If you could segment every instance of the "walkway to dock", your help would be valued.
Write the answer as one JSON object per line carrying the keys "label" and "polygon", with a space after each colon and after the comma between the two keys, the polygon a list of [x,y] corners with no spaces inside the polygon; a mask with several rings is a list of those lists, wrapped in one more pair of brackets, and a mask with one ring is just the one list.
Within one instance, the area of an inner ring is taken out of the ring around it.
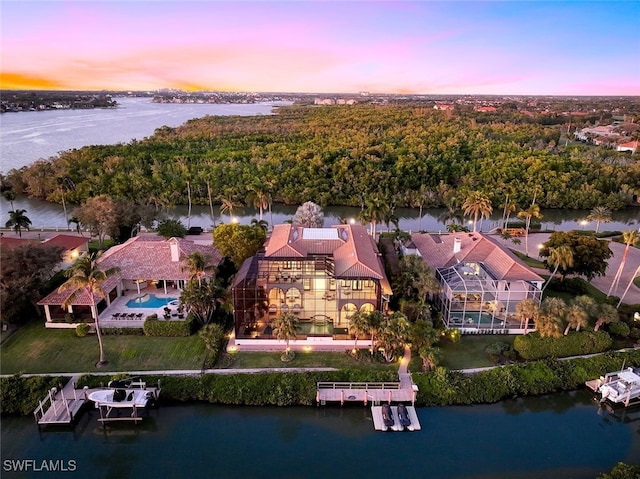
{"label": "walkway to dock", "polygon": [[323,405],[329,402],[339,402],[343,404],[347,402],[360,402],[366,405],[370,403],[374,404],[398,402],[405,402],[414,404],[418,390],[411,377],[408,367],[411,357],[410,347],[405,346],[404,355],[400,362],[399,373],[399,382],[318,382],[316,398],[318,404]]}
{"label": "walkway to dock", "polygon": [[75,385],[80,376],[78,374],[71,377],[65,386],[61,388],[52,388],[47,395],[39,404],[34,413],[36,421],[39,426],[54,425],[69,425],[73,423],[82,407],[87,401],[87,390],[76,390]]}

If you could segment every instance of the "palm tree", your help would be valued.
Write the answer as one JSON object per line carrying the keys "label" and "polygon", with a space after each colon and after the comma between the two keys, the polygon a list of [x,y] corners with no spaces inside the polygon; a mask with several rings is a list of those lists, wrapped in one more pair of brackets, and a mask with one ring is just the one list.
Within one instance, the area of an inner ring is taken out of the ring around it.
{"label": "palm tree", "polygon": [[354,335],[354,349],[357,349],[357,344],[358,336],[368,334],[369,330],[368,313],[357,311],[348,317],[349,332]]}
{"label": "palm tree", "polygon": [[607,208],[603,206],[599,206],[592,209],[589,215],[585,218],[589,221],[596,221],[596,226],[595,233],[598,233],[601,222],[609,222],[612,220],[612,216],[611,211]]}
{"label": "palm tree", "polygon": [[400,312],[394,312],[383,324],[380,333],[380,337],[379,341],[383,356],[387,362],[391,362],[398,353],[402,350],[409,339],[410,331],[410,324],[405,315]]}
{"label": "palm tree", "polygon": [[567,325],[565,329],[564,334],[566,336],[571,328],[576,329],[574,330],[579,331],[581,327],[586,327],[588,323],[588,319],[589,317],[588,312],[583,309],[579,304],[572,304],[567,311],[565,318],[567,322]]}
{"label": "palm tree", "polygon": [[371,354],[373,354],[375,347],[375,338],[379,331],[383,323],[384,318],[381,312],[377,311],[373,311],[367,315],[368,329],[371,336]]}
{"label": "palm tree", "polygon": [[462,206],[465,215],[473,215],[473,232],[477,232],[477,225],[478,215],[482,218],[488,218],[492,212],[492,207],[490,199],[479,191],[472,191],[465,200]]}
{"label": "palm tree", "polygon": [[87,295],[90,299],[91,312],[94,323],[99,344],[100,354],[99,360],[96,366],[102,366],[107,364],[104,354],[104,350],[99,322],[99,316],[96,307],[95,297],[97,296],[103,299],[107,297],[106,293],[102,287],[104,281],[118,272],[119,268],[111,268],[107,270],[101,270],[98,261],[100,253],[91,253],[93,254],[83,256],[76,261],[71,268],[66,271],[65,276],[70,279],[58,288],[59,293],[70,289],[72,292],[62,305],[65,309],[69,307],[79,295]]}
{"label": "palm tree", "polygon": [[532,217],[533,218],[542,218],[542,214],[540,213],[540,209],[538,205],[533,202],[528,208],[520,211],[517,215],[517,217],[525,220],[525,252],[528,257],[528,235]]}
{"label": "palm tree", "polygon": [[15,210],[13,202],[16,198],[16,194],[13,192],[14,191],[10,189],[5,191],[2,194],[5,199],[6,200],[10,203],[11,209],[11,210]]}
{"label": "palm tree", "polygon": [[455,204],[451,203],[447,205],[447,211],[446,211],[439,215],[438,220],[443,223],[444,223],[446,227],[448,223],[457,223],[462,224],[464,221],[464,217],[462,212]]}
{"label": "palm tree", "polygon": [[598,308],[597,319],[594,327],[594,331],[598,331],[603,324],[607,324],[619,321],[619,315],[617,309],[613,306],[609,304],[601,304]]}
{"label": "palm tree", "polygon": [[373,197],[366,201],[363,209],[359,215],[359,219],[364,223],[369,222],[371,225],[371,236],[375,238],[376,236],[376,226],[386,215],[388,211],[388,207],[384,200],[377,197]]}
{"label": "palm tree", "polygon": [[422,230],[421,226],[423,213],[424,204],[433,200],[435,195],[425,184],[421,184],[417,191],[412,191],[408,192],[408,198],[410,206],[414,208],[419,208],[419,224],[418,231]]}
{"label": "palm tree", "polygon": [[558,337],[562,336],[562,330],[561,326],[567,311],[566,303],[560,298],[554,298],[546,298],[541,305],[536,327],[541,337]]}
{"label": "palm tree", "polygon": [[264,210],[269,206],[269,196],[266,190],[260,185],[253,185],[248,187],[249,193],[247,196],[247,203],[259,209],[259,220],[262,221],[263,217]]}
{"label": "palm tree", "polygon": [[534,300],[529,298],[522,301],[516,305],[516,313],[520,320],[525,326],[525,333],[528,328],[529,321],[532,320],[536,325],[538,322],[538,318],[540,314],[540,309],[539,304]]}
{"label": "palm tree", "polygon": [[565,270],[573,266],[573,252],[570,247],[563,245],[556,248],[552,247],[549,248],[549,254],[547,260],[547,266],[554,266],[554,270],[542,289],[543,292],[557,272],[560,267]]}
{"label": "palm tree", "polygon": [[221,203],[220,210],[220,214],[223,215],[228,212],[230,224],[233,219],[233,211],[236,206],[238,206],[238,203],[235,198],[235,195],[231,193],[227,193],[227,194],[219,197]]}
{"label": "palm tree", "polygon": [[198,286],[202,286],[202,279],[206,274],[208,272],[215,270],[215,267],[211,263],[211,257],[199,251],[195,251],[184,259],[185,265],[182,269],[188,271],[191,275],[190,281],[198,280]]}
{"label": "palm tree", "polygon": [[265,220],[259,219],[261,220],[257,220],[255,218],[251,220],[251,226],[262,229],[265,233],[268,231],[268,224]]}
{"label": "palm tree", "polygon": [[16,232],[21,238],[21,232],[24,227],[28,232],[29,227],[32,223],[30,219],[24,214],[27,211],[23,209],[18,209],[9,211],[9,220],[5,223],[5,227],[9,228],[13,228]]}
{"label": "palm tree", "polygon": [[508,228],[509,220],[511,214],[517,211],[518,207],[516,203],[514,202],[509,202],[505,207],[505,212],[504,210],[505,216],[503,225],[503,229],[504,229]]}
{"label": "palm tree", "polygon": [[619,282],[620,278],[624,269],[629,250],[631,246],[636,244],[640,239],[636,230],[627,230],[622,232],[622,237],[625,244],[625,249],[621,261],[620,265],[615,275],[607,295],[611,297],[611,293],[618,289]]}
{"label": "palm tree", "polygon": [[419,355],[422,360],[422,365],[423,371],[430,371],[434,369],[442,358],[443,354],[440,348],[434,347],[423,346],[418,351]]}
{"label": "palm tree", "polygon": [[291,313],[283,313],[275,318],[273,322],[273,332],[278,340],[284,340],[286,345],[285,353],[285,357],[289,357],[289,341],[296,338],[297,334],[297,329],[299,321],[298,317]]}

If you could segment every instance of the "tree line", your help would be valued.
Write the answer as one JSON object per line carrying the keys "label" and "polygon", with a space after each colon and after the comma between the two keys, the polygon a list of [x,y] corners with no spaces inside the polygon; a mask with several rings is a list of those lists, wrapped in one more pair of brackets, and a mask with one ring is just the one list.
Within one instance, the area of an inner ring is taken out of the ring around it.
{"label": "tree line", "polygon": [[125,144],[90,146],[71,150],[8,173],[3,179],[3,189],[61,203],[82,203],[88,198],[104,194],[114,198],[161,209],[180,204],[221,204],[228,211],[241,204],[267,210],[272,203],[299,204],[310,200],[322,205],[361,206],[374,202],[394,207],[460,207],[471,192],[477,191],[488,197],[492,205],[503,205],[506,199],[522,208],[535,201],[542,208],[593,208],[601,205],[613,210],[629,204],[640,186],[640,163],[632,156],[580,146],[560,147],[561,126],[538,124],[517,115],[496,116],[488,123],[473,112],[444,112],[412,106],[359,105],[346,107],[281,107],[275,115],[248,117],[206,117],[192,120],[177,128],[161,127],[150,138]]}

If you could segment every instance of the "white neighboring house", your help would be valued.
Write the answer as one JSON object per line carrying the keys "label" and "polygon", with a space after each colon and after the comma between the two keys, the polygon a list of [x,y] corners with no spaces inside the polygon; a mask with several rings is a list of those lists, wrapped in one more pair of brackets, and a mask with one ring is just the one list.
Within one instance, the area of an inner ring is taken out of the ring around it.
{"label": "white neighboring house", "polygon": [[635,140],[630,142],[620,143],[617,145],[616,150],[620,152],[628,151],[632,153],[633,154],[635,154],[638,149],[639,140]]}
{"label": "white neighboring house", "polygon": [[404,246],[404,254],[417,254],[422,257],[426,264],[435,270],[436,276],[441,284],[441,290],[435,299],[447,327],[460,329],[464,333],[495,333],[514,334],[523,333],[532,327],[516,317],[516,305],[525,299],[532,299],[540,304],[542,294],[541,290],[544,280],[510,251],[493,239],[480,233],[459,232],[450,234],[438,234],[418,233],[411,235],[411,241]]}
{"label": "white neighboring house", "polygon": [[63,248],[62,256],[62,260],[57,269],[60,270],[65,269],[72,265],[78,258],[88,253],[88,248],[89,238],[75,235],[59,234],[45,240],[41,243],[50,246],[58,246]]}

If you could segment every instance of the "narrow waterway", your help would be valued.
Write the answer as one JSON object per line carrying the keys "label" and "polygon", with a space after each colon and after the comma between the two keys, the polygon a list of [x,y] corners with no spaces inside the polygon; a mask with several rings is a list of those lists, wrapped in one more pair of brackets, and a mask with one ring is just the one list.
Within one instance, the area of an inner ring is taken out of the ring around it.
{"label": "narrow waterway", "polygon": [[[38,464],[44,460],[73,461],[79,477],[106,478],[160,477],[165,478],[296,478],[359,477],[368,478],[413,477],[483,479],[533,479],[538,478],[593,479],[619,462],[637,463],[640,459],[640,410],[616,415],[600,409],[587,391],[507,401],[492,405],[418,409],[422,430],[414,432],[375,432],[373,427],[370,410],[362,406],[289,408],[261,407],[230,407],[199,404],[162,407],[152,411],[142,424],[110,426],[105,430],[99,426],[95,409],[85,413],[74,431],[57,429],[39,433],[32,417],[3,419],[1,444],[3,465],[9,460],[32,459]],[[2,477],[59,477],[63,474],[44,474],[40,472],[14,473],[4,467]]]}

